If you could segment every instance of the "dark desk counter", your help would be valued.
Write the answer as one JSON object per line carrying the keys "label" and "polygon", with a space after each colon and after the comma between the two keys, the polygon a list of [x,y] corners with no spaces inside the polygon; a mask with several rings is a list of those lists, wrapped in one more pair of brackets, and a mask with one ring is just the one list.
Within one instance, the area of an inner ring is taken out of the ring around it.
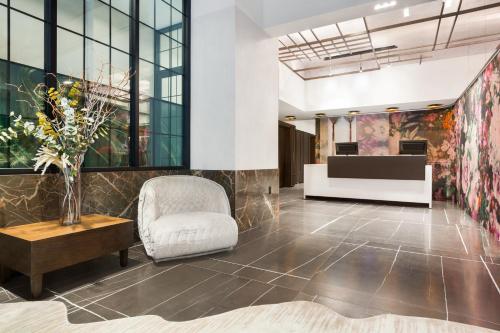
{"label": "dark desk counter", "polygon": [[328,178],[346,178],[369,179],[383,179],[406,180],[420,180],[425,181],[425,177],[426,155],[392,155],[390,156],[332,156],[328,157]]}

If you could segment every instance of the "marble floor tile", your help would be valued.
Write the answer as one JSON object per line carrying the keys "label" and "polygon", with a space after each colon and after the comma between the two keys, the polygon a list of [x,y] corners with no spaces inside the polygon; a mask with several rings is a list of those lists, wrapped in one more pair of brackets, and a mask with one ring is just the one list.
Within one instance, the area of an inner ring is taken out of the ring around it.
{"label": "marble floor tile", "polygon": [[[280,215],[267,221],[260,226],[240,233],[237,246],[233,251],[157,264],[147,256],[140,242],[129,249],[129,267],[120,267],[117,253],[47,274],[42,299],[60,301],[66,305],[71,323],[94,322],[144,314],[157,315],[172,321],[191,320],[249,306],[285,302],[293,300],[312,301],[325,305],[348,317],[361,318],[387,313],[436,318],[496,329],[500,329],[500,243],[455,205],[436,201],[433,209],[412,205],[396,205],[367,202],[303,199],[301,186],[291,189],[281,189]],[[19,302],[29,299],[29,280],[21,274],[15,274],[10,280],[0,287],[0,302]]]}

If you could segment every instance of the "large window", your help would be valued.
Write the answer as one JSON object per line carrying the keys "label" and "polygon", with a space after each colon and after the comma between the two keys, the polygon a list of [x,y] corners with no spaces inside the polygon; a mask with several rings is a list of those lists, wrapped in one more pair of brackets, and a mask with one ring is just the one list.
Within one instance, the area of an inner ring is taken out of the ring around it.
{"label": "large window", "polygon": [[[85,80],[94,81],[98,75],[104,75],[112,85],[120,81],[128,69],[134,74],[119,100],[112,101],[117,108],[116,116],[108,125],[109,130],[106,137],[101,137],[87,153],[84,164],[85,168],[174,167],[189,168],[188,149],[188,111],[189,40],[187,31],[188,23],[189,0],[0,0],[0,126],[8,127],[10,110],[29,118],[34,114],[7,83],[24,86],[28,89],[48,79],[45,73],[56,73],[60,81],[84,76]],[[31,168],[36,145],[28,140],[0,145],[0,167],[3,172],[17,168]]]}

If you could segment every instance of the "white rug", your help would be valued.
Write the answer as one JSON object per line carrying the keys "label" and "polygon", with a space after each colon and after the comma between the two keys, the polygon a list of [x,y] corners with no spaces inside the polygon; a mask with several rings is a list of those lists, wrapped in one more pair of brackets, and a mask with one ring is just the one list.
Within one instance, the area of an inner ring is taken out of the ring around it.
{"label": "white rug", "polygon": [[436,333],[440,332],[469,333],[493,332],[492,330],[451,322],[433,319],[392,315],[383,315],[362,319],[352,319],[344,317],[326,307],[319,304],[308,302],[294,302],[271,305],[265,305],[238,309],[222,314],[186,322],[168,322],[157,316],[145,316],[85,324],[70,324],[67,319],[66,307],[62,302],[28,302],[4,304],[0,304],[0,332],[90,332],[94,333],[103,332],[170,332],[180,333],[211,332],[364,332],[368,333],[379,332],[389,333],[404,332],[423,332]]}

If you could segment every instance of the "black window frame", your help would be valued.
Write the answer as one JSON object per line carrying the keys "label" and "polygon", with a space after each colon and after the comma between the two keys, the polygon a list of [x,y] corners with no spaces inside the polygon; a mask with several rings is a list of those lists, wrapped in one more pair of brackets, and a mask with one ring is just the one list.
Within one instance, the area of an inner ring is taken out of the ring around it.
{"label": "black window frame", "polygon": [[[191,59],[191,0],[183,0],[183,14],[185,18],[183,29],[183,74],[182,87],[183,117],[182,126],[183,130],[182,155],[182,166],[140,166],[139,153],[139,24],[139,0],[130,0],[130,71],[135,74],[130,78],[130,99],[129,150],[129,166],[119,167],[82,167],[82,172],[146,171],[163,170],[190,170],[190,117],[191,105],[190,101]],[[57,73],[57,0],[44,0],[44,18],[45,22],[44,35],[44,74]],[[0,175],[31,174],[40,174],[31,168],[0,168]],[[10,11],[7,11],[7,42],[10,46]],[[52,76],[46,74],[46,84],[53,87],[55,83]],[[20,13],[33,17],[33,15],[17,9],[10,7],[10,0],[7,0],[7,7]],[[8,46],[8,57],[5,61],[9,65],[16,62],[10,61],[10,49]],[[54,167],[49,169],[47,173],[54,173],[58,170]],[[176,72],[175,68],[168,71]]]}

